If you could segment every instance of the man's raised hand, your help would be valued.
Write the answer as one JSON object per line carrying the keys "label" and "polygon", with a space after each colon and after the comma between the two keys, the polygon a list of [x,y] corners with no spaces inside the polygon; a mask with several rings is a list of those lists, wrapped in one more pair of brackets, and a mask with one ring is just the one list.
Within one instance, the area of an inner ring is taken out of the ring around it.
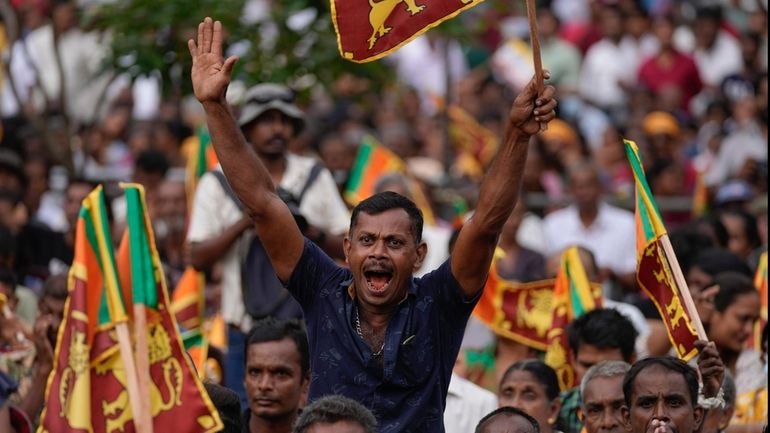
{"label": "man's raised hand", "polygon": [[[510,114],[509,121],[513,127],[521,131],[527,135],[533,135],[545,128],[548,122],[556,117],[555,112],[557,102],[554,97],[555,93],[555,87],[548,85],[545,86],[541,94],[538,95],[536,81],[534,76],[523,90],[518,94],[513,103]],[[544,70],[544,79],[550,79],[550,71]]]}
{"label": "man's raised hand", "polygon": [[201,103],[212,102],[224,102],[225,93],[230,81],[230,76],[234,65],[238,59],[237,56],[232,56],[223,61],[222,48],[222,24],[218,21],[213,21],[210,17],[206,17],[198,26],[197,42],[191,38],[188,42],[188,46],[192,59],[191,79],[195,96]]}

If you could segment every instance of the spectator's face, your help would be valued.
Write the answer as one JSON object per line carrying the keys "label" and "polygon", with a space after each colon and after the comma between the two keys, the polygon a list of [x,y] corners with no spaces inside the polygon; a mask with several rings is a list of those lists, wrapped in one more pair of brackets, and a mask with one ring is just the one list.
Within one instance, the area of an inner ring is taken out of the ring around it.
{"label": "spectator's face", "polygon": [[92,190],[90,185],[82,183],[76,183],[69,186],[66,191],[65,214],[71,230],[75,229],[82,202]]}
{"label": "spectator's face", "polygon": [[589,368],[603,361],[629,361],[624,359],[621,350],[618,348],[602,348],[602,349],[590,344],[581,344],[575,356],[574,366],[576,381],[579,383],[586,372]]}
{"label": "spectator's face", "polygon": [[686,280],[689,288],[691,292],[695,293],[699,293],[713,284],[714,277],[703,270],[697,266],[693,266],[688,272]]}
{"label": "spectator's face", "polygon": [[396,208],[372,216],[363,212],[358,214],[356,223],[352,230],[344,240],[344,247],[346,260],[354,277],[356,293],[361,302],[371,308],[382,308],[389,309],[403,300],[412,278],[412,274],[420,267],[427,251],[427,245],[423,242],[417,245],[409,217],[405,210]]}
{"label": "spectator's face", "polygon": [[623,407],[624,418],[627,424],[627,428],[633,433],[653,433],[655,429],[652,425],[653,420],[665,421],[667,433],[692,433],[698,430],[703,419],[703,411],[701,407],[694,407],[685,379],[681,374],[667,369],[659,365],[653,365],[640,371],[632,384],[631,391],[630,408]]}
{"label": "spectator's face", "polygon": [[703,18],[696,20],[693,30],[697,47],[711,47],[715,41],[718,33],[720,24],[717,20],[709,18]]}
{"label": "spectator's face", "polygon": [[596,377],[586,384],[582,397],[583,405],[583,414],[587,433],[624,433],[624,425],[621,408],[624,404],[622,386],[623,374],[610,377]]}
{"label": "spectator's face", "polygon": [[307,433],[367,433],[359,423],[354,421],[343,420],[331,423],[323,422],[316,422],[309,426],[305,431]]}
{"label": "spectator's face", "polygon": [[258,155],[264,158],[273,159],[282,157],[285,153],[290,141],[294,135],[294,126],[292,120],[288,116],[277,110],[268,110],[244,128],[245,133],[247,140],[251,143]]}
{"label": "spectator's face", "polygon": [[601,188],[596,174],[593,170],[585,169],[574,172],[571,176],[571,190],[578,208],[592,208],[597,206],[601,192]]}
{"label": "spectator's face", "polygon": [[752,241],[748,238],[745,224],[743,219],[734,215],[726,214],[721,216],[721,220],[729,235],[727,249],[739,256],[745,258],[749,256],[753,250]]}
{"label": "spectator's face", "polygon": [[720,350],[728,350],[732,352],[737,353],[741,351],[745,342],[752,333],[754,325],[759,318],[760,308],[760,302],[758,292],[746,293],[739,295],[734,299],[733,303],[726,307],[724,312],[715,311],[712,315],[709,328],[709,338],[714,341]]}
{"label": "spectator's face", "polygon": [[659,19],[654,22],[653,28],[653,32],[656,37],[660,43],[664,47],[670,47],[672,43],[674,31],[674,26],[669,20],[665,19]]}
{"label": "spectator's face", "polygon": [[46,165],[39,160],[31,160],[25,164],[24,169],[28,182],[26,192],[26,202],[33,212],[39,205],[42,196],[48,188],[48,174]]}
{"label": "spectator's face", "polygon": [[622,37],[623,32],[623,22],[619,12],[611,8],[605,8],[601,14],[601,26],[603,33],[606,38],[614,39]]}
{"label": "spectator's face", "polygon": [[302,375],[301,368],[301,356],[294,341],[289,338],[285,338],[281,340],[252,344],[247,347],[246,371],[244,382],[250,410],[253,416],[269,420],[292,419],[297,415],[301,399],[306,395],[309,381],[308,377]]}
{"label": "spectator's face", "polygon": [[183,182],[167,181],[163,181],[158,188],[156,198],[156,215],[160,218],[171,219],[180,217],[184,219],[187,209],[187,205],[185,191],[185,187]]}
{"label": "spectator's face", "polygon": [[480,433],[534,433],[534,429],[527,419],[517,415],[501,414],[486,421],[480,430]]}
{"label": "spectator's face", "polygon": [[508,375],[502,383],[498,391],[498,407],[508,406],[520,409],[532,416],[538,423],[542,433],[551,433],[552,425],[558,415],[561,405],[558,398],[552,401],[547,397],[545,386],[529,371],[517,370]]}

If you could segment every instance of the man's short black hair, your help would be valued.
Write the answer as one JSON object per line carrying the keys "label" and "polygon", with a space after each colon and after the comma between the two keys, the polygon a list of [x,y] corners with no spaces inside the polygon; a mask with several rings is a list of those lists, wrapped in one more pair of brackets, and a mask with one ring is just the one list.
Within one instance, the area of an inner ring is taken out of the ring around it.
{"label": "man's short black hair", "polygon": [[671,357],[649,357],[636,362],[626,374],[623,381],[623,391],[625,403],[628,408],[631,408],[633,385],[637,377],[643,370],[652,366],[658,365],[668,370],[678,373],[682,375],[688,388],[692,407],[695,408],[698,404],[698,391],[699,385],[697,372],[685,362],[677,358]]}
{"label": "man's short black hair", "polygon": [[737,255],[725,249],[719,248],[710,248],[699,253],[692,262],[691,268],[698,268],[705,273],[709,275],[714,276],[721,273],[730,271],[740,273],[747,276],[752,276],[751,268]]}
{"label": "man's short black hair", "polygon": [[300,361],[301,373],[303,377],[308,374],[310,367],[308,342],[305,328],[302,321],[295,319],[279,319],[269,316],[255,322],[255,323],[249,335],[244,356],[244,366],[247,361],[248,355],[248,348],[252,345],[266,342],[279,341],[288,338],[294,342],[300,355]]}
{"label": "man's short black hair", "polygon": [[340,395],[328,395],[314,401],[303,409],[296,422],[294,429],[294,433],[305,433],[310,427],[316,423],[334,423],[342,421],[356,422],[363,428],[366,433],[376,433],[377,429],[377,421],[371,411],[356,401]]}
{"label": "man's short black hair", "polygon": [[66,274],[51,275],[44,283],[41,297],[48,297],[56,300],[65,301],[68,295],[68,283]]}
{"label": "man's short black hair", "polygon": [[728,307],[734,303],[737,297],[749,293],[758,293],[753,284],[752,279],[740,273],[727,271],[719,274],[714,279],[714,284],[719,285],[719,290],[714,298],[714,306],[717,311],[723,313]]}
{"label": "man's short black hair", "polygon": [[16,290],[17,280],[15,274],[11,269],[4,267],[0,267],[0,284],[6,285],[10,289],[13,294]]}
{"label": "man's short black hair", "polygon": [[220,433],[241,433],[242,430],[240,404],[240,400],[237,393],[221,385],[207,382],[203,384],[213,405],[217,409],[223,424],[223,428]]}
{"label": "man's short black hair", "polygon": [[569,324],[566,331],[570,348],[574,354],[578,353],[580,346],[586,344],[594,346],[601,350],[619,349],[625,361],[630,363],[635,349],[635,342],[638,334],[631,321],[614,309],[603,308],[591,311],[583,315]]}
{"label": "man's short black hair", "polygon": [[403,209],[409,216],[414,237],[418,245],[421,240],[423,225],[423,216],[421,210],[409,199],[397,193],[389,191],[385,191],[374,195],[362,201],[353,209],[350,224],[350,232],[351,234],[357,222],[359,213],[363,212],[369,215],[377,215],[392,209]]}
{"label": "man's short black hair", "polygon": [[499,415],[511,417],[515,416],[519,416],[527,420],[533,428],[533,433],[540,433],[539,423],[531,416],[522,410],[520,409],[508,406],[504,406],[497,409],[484,416],[478,423],[475,430],[475,433],[480,433],[485,423]]}
{"label": "man's short black hair", "polygon": [[162,177],[165,176],[170,166],[169,160],[164,153],[156,149],[148,149],[141,152],[137,157],[135,164],[135,171],[139,171],[150,174],[157,174]]}

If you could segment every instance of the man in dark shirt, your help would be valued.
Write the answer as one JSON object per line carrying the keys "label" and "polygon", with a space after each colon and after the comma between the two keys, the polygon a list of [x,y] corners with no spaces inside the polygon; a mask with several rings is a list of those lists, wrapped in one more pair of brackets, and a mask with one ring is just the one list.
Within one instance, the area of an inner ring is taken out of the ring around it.
{"label": "man in dark shirt", "polygon": [[412,277],[428,250],[422,239],[422,215],[412,202],[395,193],[382,193],[362,202],[353,212],[350,230],[342,244],[349,268],[339,267],[302,235],[285,203],[279,197],[269,173],[245,140],[224,98],[237,57],[222,58],[222,25],[207,18],[199,26],[197,41],[188,41],[193,61],[191,76],[195,95],[204,107],[213,145],[227,179],[250,215],[277,274],[301,304],[308,330],[312,369],[309,400],[328,394],[341,394],[363,403],[377,416],[380,431],[444,432],[442,417],[451,371],[462,339],[464,327],[485,282],[499,233],[517,200],[530,137],[555,116],[554,87],[548,86],[538,95],[534,80],[519,94],[513,104],[503,145],[481,188],[478,206],[472,219],[466,223],[458,237],[454,254],[438,269],[419,280]]}

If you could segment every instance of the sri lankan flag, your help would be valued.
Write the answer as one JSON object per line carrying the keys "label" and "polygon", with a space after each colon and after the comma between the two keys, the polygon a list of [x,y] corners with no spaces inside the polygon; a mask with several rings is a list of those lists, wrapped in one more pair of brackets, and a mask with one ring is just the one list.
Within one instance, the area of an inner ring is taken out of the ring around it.
{"label": "sri lankan flag", "polygon": [[342,57],[353,62],[362,63],[373,61],[388,55],[424,32],[446,20],[454,17],[464,10],[479,4],[481,0],[330,0],[331,15],[337,37],[338,47]]}
{"label": "sri lankan flag", "polygon": [[666,327],[672,345],[681,359],[688,361],[698,353],[694,343],[698,336],[692,317],[692,313],[688,311],[682,292],[690,289],[678,286],[673,272],[679,270],[674,258],[666,252],[667,233],[649,187],[636,144],[625,139],[625,147],[635,180],[635,210],[637,250],[637,281],[656,306]]}
{"label": "sri lankan flag", "polygon": [[538,350],[545,351],[547,346],[547,332],[551,324],[551,317],[554,280],[550,279],[524,283],[505,279],[500,276],[497,270],[497,262],[506,254],[499,246],[495,251],[492,264],[489,273],[482,295],[472,314],[497,334]]}
{"label": "sri lankan flag", "polygon": [[767,258],[768,254],[766,250],[761,256],[759,261],[754,280],[755,286],[759,292],[761,304],[760,318],[754,326],[754,331],[749,345],[756,350],[761,350],[762,345],[761,336],[763,328],[767,322],[768,318],[768,277]]}
{"label": "sri lankan flag", "polygon": [[448,107],[449,125],[449,135],[455,147],[461,152],[466,152],[472,156],[484,170],[487,168],[497,153],[499,146],[499,140],[498,136],[484,126],[479,124],[477,120],[458,105],[452,105]]}
{"label": "sri lankan flag", "polygon": [[184,346],[191,358],[200,378],[205,378],[205,361],[208,356],[208,339],[203,329],[205,320],[205,276],[193,268],[187,268],[172,295],[171,308],[178,324]]}
{"label": "sri lankan flag", "polygon": [[39,433],[69,433],[73,432],[106,433],[122,430],[132,433],[134,428],[129,407],[128,381],[134,377],[133,365],[125,365],[119,347],[116,326],[125,326],[129,319],[117,272],[102,188],[98,186],[84,199],[77,222],[74,246],[74,257],[68,280],[69,295],[65,304],[63,320],[59,328],[55,351],[53,368],[47,382],[45,397],[46,403],[40,418]]}
{"label": "sri lankan flag", "polygon": [[200,178],[203,174],[212,169],[218,164],[218,160],[211,142],[210,136],[205,126],[201,126],[197,130],[195,135],[188,138],[182,146],[187,157],[186,166],[185,184],[188,203],[188,209],[192,209],[192,205],[197,185]]}
{"label": "sri lankan flag", "polygon": [[156,247],[152,226],[146,211],[143,187],[137,184],[123,184],[127,202],[127,227],[119,252],[119,264],[121,279],[132,290],[128,298],[139,308],[133,320],[140,320],[141,313],[146,316],[146,325],[136,328],[137,354],[137,369],[141,369],[143,364],[148,371],[139,371],[140,385],[142,374],[149,378],[146,391],[148,395],[142,396],[148,404],[155,432],[178,431],[208,433],[218,431],[223,427],[217,412],[185,355],[175,319],[171,311],[162,267]]}
{"label": "sri lankan flag", "polygon": [[587,277],[577,246],[573,246],[564,251],[561,258],[560,268],[557,274],[553,289],[552,318],[547,338],[548,344],[544,361],[556,371],[561,389],[566,390],[576,386],[575,375],[572,365],[572,357],[567,340],[566,331],[567,325],[575,319],[592,310],[602,307],[603,300],[600,285],[591,284]]}
{"label": "sri lankan flag", "polygon": [[435,219],[426,195],[417,182],[406,174],[406,164],[400,157],[381,144],[373,136],[365,136],[360,146],[344,193],[344,199],[351,205],[355,205],[374,194],[377,181],[383,176],[394,173],[404,174],[407,180],[407,187],[413,201],[422,211],[425,224],[435,224]]}

